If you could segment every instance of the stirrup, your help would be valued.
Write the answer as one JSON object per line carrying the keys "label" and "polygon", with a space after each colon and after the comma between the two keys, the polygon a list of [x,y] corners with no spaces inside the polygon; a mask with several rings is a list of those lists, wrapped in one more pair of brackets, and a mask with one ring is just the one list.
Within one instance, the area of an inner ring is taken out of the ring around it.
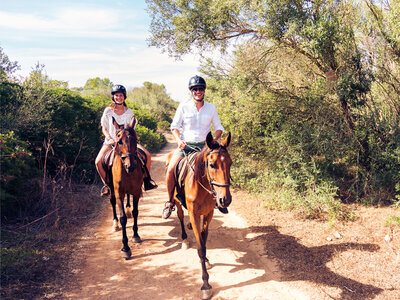
{"label": "stirrup", "polygon": [[158,186],[152,179],[148,178],[144,178],[144,190],[146,190],[144,191],[151,190],[158,187]]}
{"label": "stirrup", "polygon": [[101,196],[105,196],[109,195],[111,191],[110,190],[109,186],[105,185],[101,188],[100,195]]}
{"label": "stirrup", "polygon": [[168,201],[165,204],[165,208],[163,209],[162,216],[163,219],[168,219],[170,216],[173,210],[174,212],[175,208],[175,205],[172,203]]}

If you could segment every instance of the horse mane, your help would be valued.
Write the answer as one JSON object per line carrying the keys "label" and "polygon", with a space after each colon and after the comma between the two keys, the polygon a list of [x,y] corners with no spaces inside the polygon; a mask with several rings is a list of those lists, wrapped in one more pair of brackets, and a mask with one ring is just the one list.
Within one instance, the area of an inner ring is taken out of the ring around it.
{"label": "horse mane", "polygon": [[130,135],[135,136],[136,140],[137,139],[136,130],[135,132],[134,128],[129,127],[125,127],[124,130],[126,130]]}
{"label": "horse mane", "polygon": [[213,143],[211,150],[206,144],[200,152],[196,153],[196,155],[194,163],[194,178],[197,182],[198,181],[205,175],[205,158],[212,150],[220,148],[221,146],[219,143],[215,142]]}
{"label": "horse mane", "polygon": [[196,153],[196,155],[194,163],[194,180],[197,181],[198,181],[204,176],[205,172],[205,163],[204,159],[210,149],[209,150],[208,146],[205,146],[200,152]]}

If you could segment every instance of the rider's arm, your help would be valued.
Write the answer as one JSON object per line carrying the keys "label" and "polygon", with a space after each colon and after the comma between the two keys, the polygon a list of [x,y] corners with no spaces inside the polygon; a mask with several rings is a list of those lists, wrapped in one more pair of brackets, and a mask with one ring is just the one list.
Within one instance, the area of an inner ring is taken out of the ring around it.
{"label": "rider's arm", "polygon": [[178,148],[183,149],[185,148],[186,144],[187,143],[180,138],[180,133],[178,129],[172,129],[171,131],[178,145]]}
{"label": "rider's arm", "polygon": [[178,148],[183,149],[185,148],[186,144],[186,142],[181,139],[179,130],[182,126],[183,121],[183,117],[182,104],[180,104],[177,109],[175,113],[175,115],[171,124],[171,131],[178,145]]}
{"label": "rider's arm", "polygon": [[102,116],[101,119],[102,132],[106,139],[106,142],[109,144],[114,144],[114,142],[108,130],[108,129],[110,114],[111,109],[108,106],[104,111]]}
{"label": "rider's arm", "polygon": [[212,119],[212,124],[214,128],[215,132],[214,137],[214,141],[217,141],[221,136],[224,131],[224,129],[222,125],[217,111],[215,107],[214,113]]}

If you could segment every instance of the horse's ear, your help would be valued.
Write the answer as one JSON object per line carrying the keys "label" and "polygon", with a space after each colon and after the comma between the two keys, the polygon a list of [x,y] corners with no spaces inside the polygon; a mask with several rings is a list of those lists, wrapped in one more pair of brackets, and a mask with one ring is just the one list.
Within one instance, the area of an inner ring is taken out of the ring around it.
{"label": "horse's ear", "polygon": [[207,135],[206,139],[206,143],[208,147],[208,148],[212,149],[213,141],[213,137],[210,131]]}
{"label": "horse's ear", "polygon": [[133,117],[129,125],[129,127],[134,129],[136,126],[138,121],[137,120],[135,117]]}
{"label": "horse's ear", "polygon": [[118,130],[125,128],[124,127],[123,125],[119,125],[116,121],[114,117],[112,117],[113,124],[117,131]]}
{"label": "horse's ear", "polygon": [[231,139],[231,133],[229,132],[228,131],[228,135],[225,139],[221,144],[222,146],[227,147],[229,146]]}
{"label": "horse's ear", "polygon": [[116,121],[114,117],[112,117],[112,122],[114,126],[117,130],[119,129],[119,125]]}

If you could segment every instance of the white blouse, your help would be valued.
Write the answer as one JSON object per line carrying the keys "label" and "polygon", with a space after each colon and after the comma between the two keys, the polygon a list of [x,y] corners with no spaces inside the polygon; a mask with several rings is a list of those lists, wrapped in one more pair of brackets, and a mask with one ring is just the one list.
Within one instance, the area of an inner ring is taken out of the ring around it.
{"label": "white blouse", "polygon": [[[110,107],[106,107],[101,118],[101,125],[103,129],[107,130],[113,140],[114,139],[116,142],[116,129],[113,123],[112,117],[114,117],[116,121],[119,125],[128,125],[134,117],[134,113],[133,113],[132,109],[129,108],[121,115],[116,114]],[[109,144],[109,143],[105,137],[104,143]],[[135,126],[136,128],[136,123]]]}

